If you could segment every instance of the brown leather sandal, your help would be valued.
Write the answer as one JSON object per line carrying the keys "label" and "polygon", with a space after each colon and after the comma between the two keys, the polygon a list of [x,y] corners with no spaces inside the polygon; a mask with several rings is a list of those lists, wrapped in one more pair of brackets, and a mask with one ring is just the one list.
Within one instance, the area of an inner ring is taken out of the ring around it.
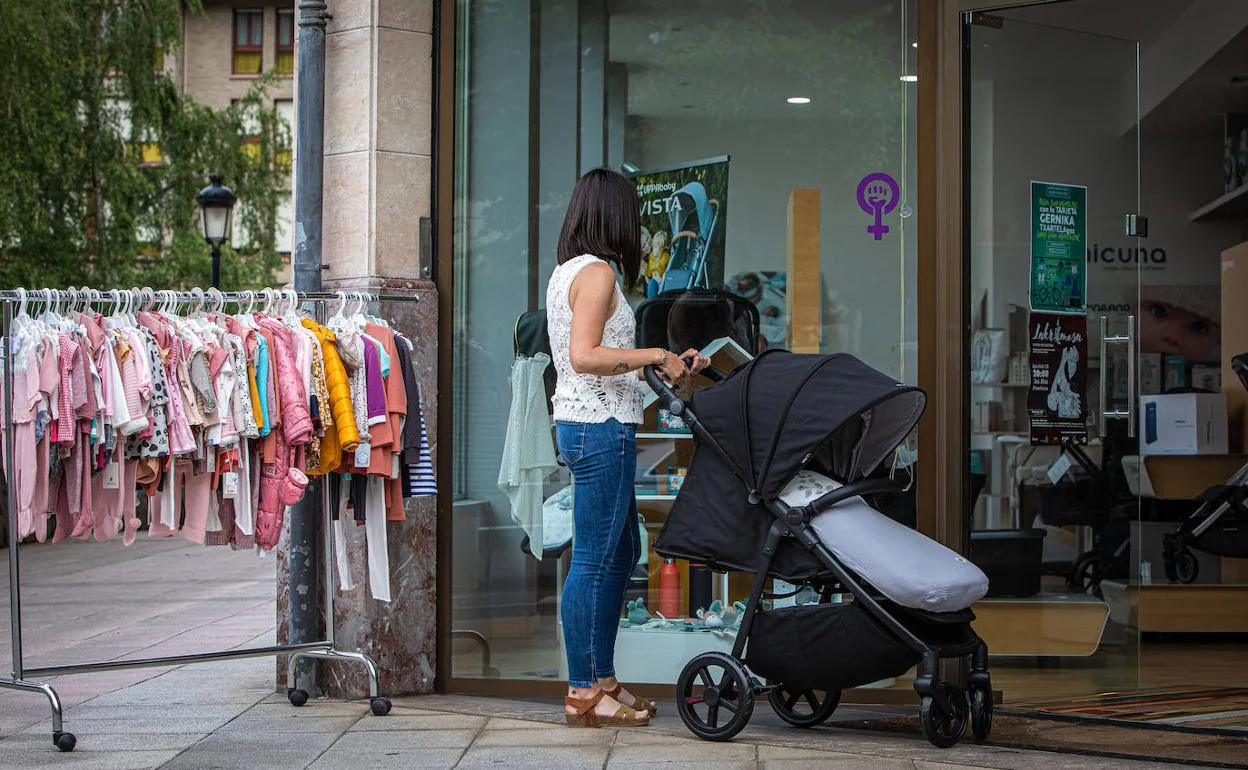
{"label": "brown leather sandal", "polygon": [[564,712],[568,726],[590,728],[647,726],[650,717],[638,718],[636,709],[620,704],[614,715],[608,717],[597,714],[593,709],[603,698],[608,697],[608,693],[600,689],[592,698],[565,697],[565,705],[574,709],[575,713]]}
{"label": "brown leather sandal", "polygon": [[[631,708],[648,711],[650,717],[657,715],[657,702],[646,700],[630,692],[634,699],[634,706]],[[607,695],[622,703],[620,700],[620,695],[625,689],[622,684],[617,684],[617,687],[613,690],[605,692]]]}

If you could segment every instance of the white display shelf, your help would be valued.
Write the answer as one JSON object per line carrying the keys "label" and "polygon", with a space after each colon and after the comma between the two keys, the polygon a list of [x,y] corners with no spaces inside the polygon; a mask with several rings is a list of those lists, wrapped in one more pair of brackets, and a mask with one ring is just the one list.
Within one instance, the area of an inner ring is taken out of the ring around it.
{"label": "white display shelf", "polygon": [[664,502],[668,503],[676,501],[676,495],[672,494],[635,494],[638,504],[649,502]]}

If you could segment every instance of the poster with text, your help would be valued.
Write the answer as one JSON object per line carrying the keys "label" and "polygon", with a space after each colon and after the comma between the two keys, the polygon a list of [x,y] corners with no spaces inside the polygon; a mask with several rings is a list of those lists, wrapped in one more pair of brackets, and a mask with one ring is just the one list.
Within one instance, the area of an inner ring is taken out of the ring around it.
{"label": "poster with text", "polygon": [[1088,347],[1087,320],[1085,316],[1031,312],[1029,320],[1029,358],[1031,383],[1028,395],[1029,431],[1032,445],[1086,444],[1088,439],[1087,420],[1087,355]]}
{"label": "poster with text", "polygon": [[631,304],[673,289],[721,287],[724,283],[725,228],[726,224],[729,158],[722,156],[634,174],[632,178],[636,185],[641,205],[641,271],[637,285],[625,288]]}
{"label": "poster with text", "polygon": [[1033,311],[1055,313],[1082,313],[1086,310],[1087,226],[1087,188],[1082,186],[1032,181],[1030,197],[1031,235],[1030,307]]}

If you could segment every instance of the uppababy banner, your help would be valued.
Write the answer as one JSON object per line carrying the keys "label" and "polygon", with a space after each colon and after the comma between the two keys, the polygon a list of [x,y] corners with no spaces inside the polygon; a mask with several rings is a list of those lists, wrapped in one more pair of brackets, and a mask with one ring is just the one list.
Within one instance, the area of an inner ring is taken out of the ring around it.
{"label": "uppababy banner", "polygon": [[1085,316],[1042,313],[1031,313],[1029,323],[1029,349],[1031,384],[1028,399],[1031,443],[1035,445],[1086,444],[1088,439],[1087,422],[1087,320]]}
{"label": "uppababy banner", "polygon": [[627,294],[633,303],[672,289],[720,287],[724,281],[725,229],[729,157],[723,156],[633,174],[641,204],[641,273],[637,286],[627,287]]}

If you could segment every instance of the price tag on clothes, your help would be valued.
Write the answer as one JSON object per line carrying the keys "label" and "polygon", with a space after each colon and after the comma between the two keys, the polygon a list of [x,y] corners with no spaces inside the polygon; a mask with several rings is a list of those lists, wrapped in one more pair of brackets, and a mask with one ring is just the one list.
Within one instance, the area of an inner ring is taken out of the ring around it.
{"label": "price tag on clothes", "polygon": [[107,490],[115,490],[120,488],[120,465],[114,461],[110,461],[105,467],[103,473],[103,488]]}
{"label": "price tag on clothes", "polygon": [[239,474],[236,472],[228,472],[222,475],[223,495],[227,498],[232,499],[237,498],[239,490]]}
{"label": "price tag on clothes", "polygon": [[362,468],[366,468],[370,465],[371,453],[371,445],[366,442],[359,443],[355,452],[353,463],[355,467]]}
{"label": "price tag on clothes", "polygon": [[211,445],[207,450],[207,473],[215,473],[217,468],[217,448]]}

